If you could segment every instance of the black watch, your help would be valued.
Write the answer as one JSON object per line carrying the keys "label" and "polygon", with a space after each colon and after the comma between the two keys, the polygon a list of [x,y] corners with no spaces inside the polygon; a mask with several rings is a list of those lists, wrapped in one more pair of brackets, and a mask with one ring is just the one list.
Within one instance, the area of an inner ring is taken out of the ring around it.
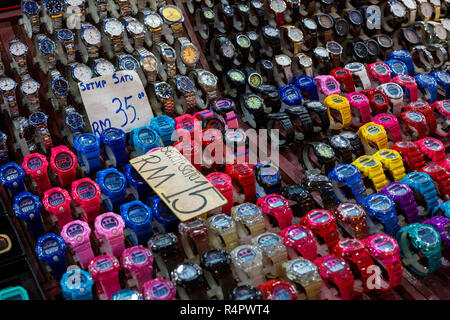
{"label": "black watch", "polygon": [[257,65],[257,69],[260,74],[264,77],[265,77],[264,82],[269,83],[269,84],[274,82],[274,67],[273,63],[269,60],[265,59],[261,59]]}
{"label": "black watch", "polygon": [[[236,106],[236,105],[233,99],[221,98],[220,98],[211,103],[210,108],[216,113],[220,115],[225,119],[229,118],[228,117],[227,114],[231,112],[237,113]],[[231,120],[233,119],[229,119],[227,120]]]}
{"label": "black watch", "polygon": [[333,189],[333,185],[326,175],[322,175],[318,169],[314,170],[306,171],[305,176],[302,181],[303,186],[310,192],[314,192],[315,191],[319,193],[322,201],[322,207],[326,209],[330,209],[336,205],[335,200],[335,193]]}
{"label": "black watch", "polygon": [[333,149],[335,153],[336,157],[339,161],[344,163],[348,163],[348,164],[353,162],[353,151],[352,146],[349,140],[343,136],[341,135],[332,135],[334,136],[330,136],[326,137],[326,141]]}
{"label": "black watch", "polygon": [[240,65],[245,65],[249,60],[249,56],[251,48],[252,43],[248,36],[244,34],[236,34],[234,38],[234,40],[238,52],[237,53],[234,63],[239,66]]}
{"label": "black watch", "polygon": [[236,284],[233,276],[231,270],[231,257],[227,251],[220,249],[213,249],[202,254],[200,258],[200,265],[205,271],[209,271],[214,279],[221,288],[223,295],[223,299],[228,296]]}
{"label": "black watch", "polygon": [[352,9],[353,10],[349,10],[345,11],[345,17],[346,19],[349,23],[350,29],[350,33],[355,37],[359,37],[364,21],[363,17],[360,11]]}
{"label": "black watch", "polygon": [[349,54],[348,53],[347,57],[353,57],[354,59],[350,58],[349,62],[350,61],[355,61],[363,62],[367,61],[368,55],[369,55],[368,50],[368,48],[365,42],[361,41],[353,41],[348,44],[347,51]]}
{"label": "black watch", "polygon": [[236,55],[236,51],[235,47],[231,41],[227,38],[221,35],[217,35],[219,36],[214,37],[210,44],[210,56],[213,65],[215,69],[218,73],[221,73],[232,68],[233,62]]}
{"label": "black watch", "polygon": [[225,75],[223,77],[223,83],[226,95],[227,95],[233,98],[237,98],[238,97],[246,91],[246,79],[245,74],[241,71],[237,69],[232,69],[228,71],[227,71]]}
{"label": "black watch", "polygon": [[[234,11],[232,7],[228,3],[224,2],[221,2],[214,6],[214,10],[216,19],[216,21],[215,25],[218,26],[218,31],[223,34],[229,34],[231,33],[233,29]],[[224,25],[224,29],[220,27],[221,21]]]}
{"label": "black watch", "polygon": [[[252,22],[252,25],[255,26],[260,26],[264,25],[267,19],[267,18],[264,11],[264,3],[259,0],[251,0],[250,3],[250,8],[251,10],[250,15],[252,15],[254,13],[256,16],[258,21],[258,25],[255,25],[255,22]],[[249,20],[252,21],[252,19]]]}
{"label": "black watch", "polygon": [[380,48],[377,41],[373,39],[369,39],[365,41],[365,43],[368,49],[368,62],[372,62],[376,61],[377,57],[378,57],[380,52]]}
{"label": "black watch", "polygon": [[324,46],[326,42],[333,40],[332,39],[334,24],[334,19],[328,14],[323,13],[319,13],[315,15],[315,20],[317,24],[318,28],[318,29],[319,38]]}
{"label": "black watch", "polygon": [[148,246],[154,254],[158,254],[164,261],[169,272],[180,262],[179,257],[177,245],[178,245],[178,239],[175,234],[170,232],[171,233],[156,233],[152,235],[148,242]]}
{"label": "black watch", "polygon": [[300,184],[295,184],[291,185],[287,185],[281,188],[281,195],[289,200],[297,202],[295,205],[290,205],[296,215],[303,216],[310,211],[317,208],[317,204],[309,191],[305,187]]}
{"label": "black watch", "polygon": [[341,42],[345,40],[350,30],[350,26],[347,20],[341,17],[340,17],[334,20],[334,33],[336,41]]}
{"label": "black watch", "polygon": [[[283,112],[277,112],[275,113],[271,113],[267,115],[267,122],[268,136],[271,142],[277,144],[281,147],[285,146],[294,141],[295,134],[295,130],[293,125],[290,119],[289,115]],[[277,129],[279,134],[277,138],[274,134],[274,129]]]}
{"label": "black watch", "polygon": [[243,115],[242,120],[250,125],[253,129],[266,128],[266,121],[264,108],[265,108],[264,100],[259,96],[255,94],[251,93],[247,93],[240,96],[240,104]]}
{"label": "black watch", "polygon": [[302,30],[304,37],[303,49],[306,51],[309,51],[317,46],[317,40],[318,34],[317,32],[318,28],[317,24],[313,19],[309,18],[303,18],[300,23],[300,29]]}
{"label": "black watch", "polygon": [[288,106],[285,111],[291,118],[291,120],[296,129],[303,133],[304,138],[308,138],[312,137],[314,133],[312,120],[307,110],[304,106],[299,105],[295,106]]}
{"label": "black watch", "polygon": [[264,49],[264,54],[265,52],[266,57],[271,57],[276,55],[281,54],[281,47],[280,32],[277,28],[270,25],[266,25],[261,28],[262,37],[267,48],[268,49]]}
{"label": "black watch", "polygon": [[239,3],[234,5],[235,9],[235,12],[233,22],[233,26],[235,30],[241,32],[245,32],[247,29],[249,25],[250,21],[249,22],[250,16],[250,7],[243,3]]}
{"label": "black watch", "polygon": [[250,285],[240,285],[233,289],[229,296],[229,300],[262,300],[262,293],[257,288]]}
{"label": "black watch", "polygon": [[183,263],[176,266],[174,270],[172,270],[171,274],[171,278],[174,283],[178,286],[185,289],[189,295],[189,298],[194,300],[204,300],[206,297],[207,283],[204,277],[202,268],[199,265],[191,263]]}
{"label": "black watch", "polygon": [[271,112],[278,112],[281,108],[282,102],[281,100],[280,93],[275,86],[271,85],[262,85],[254,89],[261,97],[264,101],[266,107],[271,109]]}
{"label": "black watch", "polygon": [[331,12],[331,9],[334,5],[334,0],[320,0],[319,3],[320,7],[322,12],[329,13]]}
{"label": "black watch", "polygon": [[[254,171],[257,184],[260,188],[256,188],[256,193],[258,198],[269,194],[276,193],[280,192],[282,177],[281,171],[273,163],[266,161],[262,162],[254,165]],[[264,189],[261,191],[257,189]]]}
{"label": "black watch", "polygon": [[[260,59],[261,55],[261,50],[260,37],[258,33],[254,31],[248,31],[246,34],[249,39],[250,39],[251,43],[249,62],[252,63]],[[253,61],[251,60],[253,57]]]}
{"label": "black watch", "polygon": [[356,133],[350,131],[344,132],[343,132],[339,134],[344,137],[350,141],[352,148],[354,155],[355,153],[355,158],[357,158],[363,155],[365,155],[365,152],[364,147],[359,137]]}
{"label": "black watch", "polygon": [[410,27],[406,27],[408,28],[401,28],[400,31],[400,40],[403,46],[403,48],[407,49],[408,51],[412,49],[412,47],[416,46],[421,44],[421,39],[419,35],[415,29]]}
{"label": "black watch", "polygon": [[328,129],[330,125],[330,120],[328,114],[327,109],[323,103],[319,101],[306,101],[303,105],[308,111],[310,115],[310,117],[313,122],[313,127],[314,125],[318,127],[319,127],[321,131],[325,133]]}
{"label": "black watch", "polygon": [[334,168],[336,159],[334,150],[331,146],[325,143],[321,142],[310,142],[303,145],[300,152],[299,158],[299,162],[304,166],[305,170],[312,170],[319,167],[322,173],[326,175]]}
{"label": "black watch", "polygon": [[[214,11],[207,7],[203,7],[195,10],[195,20],[196,26],[200,35],[204,40],[208,40],[208,43],[213,37],[214,31],[215,15]],[[210,49],[207,45],[206,50]]]}
{"label": "black watch", "polygon": [[392,51],[393,47],[393,42],[392,38],[388,35],[386,34],[380,34],[376,36],[375,35],[375,39],[379,45],[380,49],[380,57],[382,61],[386,61],[389,54]]}

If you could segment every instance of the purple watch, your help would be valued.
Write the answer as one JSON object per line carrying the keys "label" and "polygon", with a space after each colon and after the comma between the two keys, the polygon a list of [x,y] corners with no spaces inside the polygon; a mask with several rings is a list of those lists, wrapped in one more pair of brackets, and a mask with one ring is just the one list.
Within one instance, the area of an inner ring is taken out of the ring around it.
{"label": "purple watch", "polygon": [[419,222],[419,212],[417,204],[415,200],[413,192],[411,188],[407,184],[400,182],[392,182],[380,190],[380,192],[392,198],[396,205],[398,212],[402,213],[406,216],[409,223]]}
{"label": "purple watch", "polygon": [[440,234],[443,246],[442,247],[442,262],[441,267],[446,269],[450,269],[450,218],[445,217],[441,216],[435,216],[431,218],[424,221],[423,223],[433,226]]}

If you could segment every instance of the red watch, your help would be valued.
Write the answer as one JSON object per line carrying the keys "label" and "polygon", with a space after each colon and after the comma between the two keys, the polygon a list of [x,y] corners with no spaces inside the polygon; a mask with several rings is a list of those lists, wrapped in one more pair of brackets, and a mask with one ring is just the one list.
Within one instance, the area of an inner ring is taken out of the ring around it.
{"label": "red watch", "polygon": [[413,110],[419,112],[424,115],[424,116],[426,120],[428,135],[429,135],[433,134],[436,130],[437,126],[436,119],[432,108],[428,103],[427,101],[423,100],[416,100],[418,101],[411,102],[406,106],[406,110]]}
{"label": "red watch", "polygon": [[381,83],[385,83],[390,82],[391,78],[391,71],[389,67],[386,63],[382,62],[375,62],[366,66],[366,71],[369,77],[372,82],[379,82],[374,86],[376,87]]}
{"label": "red watch", "polygon": [[273,279],[260,284],[256,287],[261,291],[263,300],[297,300],[298,296],[296,288],[294,285],[281,279]]}
{"label": "red watch", "polygon": [[442,197],[450,197],[450,174],[445,168],[440,165],[435,164],[431,164],[424,167],[423,167],[421,171],[426,173],[430,175],[431,178],[435,181],[437,185],[437,189]]}
{"label": "red watch", "polygon": [[293,216],[292,209],[290,208],[288,200],[282,196],[278,194],[273,193],[257,199],[257,205],[260,206],[263,213],[268,219],[270,224],[273,226],[278,226],[282,230],[288,227],[292,224]]}
{"label": "red watch", "polygon": [[43,205],[46,211],[56,217],[58,224],[61,229],[66,224],[74,220],[71,213],[71,209],[70,205],[72,200],[68,192],[64,189],[57,187],[45,191],[44,196],[42,200]]}
{"label": "red watch", "polygon": [[48,168],[48,162],[45,156],[36,152],[25,157],[23,161],[22,166],[26,174],[30,176],[36,184],[38,192],[41,194],[52,187],[49,179],[47,170]]}
{"label": "red watch", "polygon": [[425,118],[422,113],[415,111],[405,111],[405,112],[401,113],[402,124],[403,124],[405,130],[401,130],[404,132],[406,131],[410,133],[412,139],[416,138],[417,141],[427,136],[427,123]]}
{"label": "red watch", "polygon": [[244,202],[254,202],[256,199],[256,190],[255,185],[256,181],[255,176],[252,165],[247,163],[243,164],[230,164],[226,165],[226,172],[232,179],[235,190],[241,194],[245,194],[245,198]]}
{"label": "red watch", "polygon": [[280,235],[284,238],[284,245],[286,246],[288,254],[290,259],[294,259],[300,254],[304,258],[312,261],[317,258],[317,245],[312,233],[308,228],[299,224],[294,224],[280,231]]}
{"label": "red watch", "polygon": [[185,158],[190,161],[193,166],[198,170],[200,171],[201,169],[201,165],[203,161],[202,156],[202,150],[198,142],[193,140],[187,141],[182,140],[184,141],[179,141],[172,145],[181,153],[182,153]]}
{"label": "red watch", "polygon": [[394,116],[396,115],[384,113],[380,113],[372,118],[372,121],[375,123],[383,126],[393,142],[401,141],[402,139],[402,135],[397,117]]}
{"label": "red watch", "polygon": [[419,148],[414,142],[410,141],[399,141],[394,143],[393,147],[391,148],[401,153],[402,157],[406,162],[410,171],[420,171],[426,165],[424,157]]}
{"label": "red watch", "polygon": [[418,98],[418,91],[417,83],[414,77],[411,76],[406,74],[399,74],[391,80],[392,82],[396,83],[402,87],[403,87],[405,92],[409,92],[409,97],[411,102],[416,101]]}
{"label": "red watch", "polygon": [[230,215],[231,213],[231,209],[233,206],[233,192],[232,179],[228,174],[220,172],[214,172],[207,175],[206,177],[221,193],[227,200],[227,204],[222,207],[222,213]]}
{"label": "red watch", "polygon": [[435,111],[435,118],[437,122],[437,127],[435,133],[440,136],[442,137],[446,137],[450,135],[450,100],[442,100],[436,102],[431,105],[431,108]]}
{"label": "red watch", "polygon": [[446,162],[447,162],[446,158],[446,154],[444,144],[439,140],[435,138],[430,137],[426,137],[416,142],[420,149],[420,151],[436,164],[445,166]]}
{"label": "red watch", "polygon": [[367,90],[362,90],[361,93],[367,96],[369,100],[372,112],[372,115],[376,115],[382,113],[387,113],[387,112],[389,108],[389,99],[386,94],[382,91],[378,89],[365,89]]}
{"label": "red watch", "polygon": [[57,175],[62,186],[66,186],[71,184],[74,180],[76,176],[76,170],[78,162],[77,157],[67,146],[62,145],[60,146],[51,148],[50,165],[52,169]]}
{"label": "red watch", "polygon": [[334,286],[338,289],[339,293],[339,297],[344,300],[352,300],[354,293],[353,289],[354,283],[354,277],[349,265],[347,261],[333,254],[327,256],[318,258],[314,262],[318,267],[319,273],[327,287],[331,287],[330,283],[334,284]]}
{"label": "red watch", "polygon": [[[220,164],[224,163],[224,161],[226,154],[226,145],[223,143],[222,134],[219,130],[213,129],[203,129],[202,132],[202,142],[201,140],[203,150],[202,155],[202,167],[208,169],[214,169]],[[222,151],[221,155],[216,152]],[[218,144],[221,144],[221,150],[220,148]]]}
{"label": "red watch", "polygon": [[83,178],[78,180],[77,180],[72,183],[72,197],[74,201],[77,205],[81,206],[83,210],[82,216],[85,221],[89,223],[94,222],[96,217],[100,214],[101,190],[98,184],[89,178]]}
{"label": "red watch", "polygon": [[178,132],[178,129],[182,129],[187,130],[190,134],[192,139],[194,136],[194,132],[197,130],[201,131],[201,125],[196,118],[189,114],[185,114],[174,118],[175,124],[175,131]]}
{"label": "red watch", "polygon": [[[367,269],[375,264],[372,258],[361,240],[349,238],[346,238],[339,241],[337,245],[334,247],[333,252],[335,254],[339,257],[343,258],[348,261],[356,267],[358,271],[359,278],[363,283],[363,290],[360,292],[356,292],[361,294],[370,290],[367,285],[368,284],[368,280],[372,273],[367,271]],[[353,270],[354,272],[357,270]]]}
{"label": "red watch", "polygon": [[330,253],[332,249],[338,242],[339,240],[339,234],[336,223],[335,219],[330,211],[323,209],[315,209],[310,211],[301,219],[301,223],[310,229],[315,235],[319,241],[324,242],[327,246]]}
{"label": "red watch", "polygon": [[341,82],[341,86],[342,88],[342,83],[345,87],[345,91],[348,93],[356,91],[353,78],[351,71],[347,69],[340,67],[339,67],[332,70],[331,69],[330,75],[334,77],[340,84]]}

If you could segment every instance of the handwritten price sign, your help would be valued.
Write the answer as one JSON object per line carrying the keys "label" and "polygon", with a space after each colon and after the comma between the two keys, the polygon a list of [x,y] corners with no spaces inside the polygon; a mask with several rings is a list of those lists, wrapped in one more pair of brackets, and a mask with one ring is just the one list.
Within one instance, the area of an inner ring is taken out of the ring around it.
{"label": "handwritten price sign", "polygon": [[128,132],[135,128],[148,125],[153,115],[146,93],[138,74],[134,71],[119,71],[115,73],[91,79],[87,82],[80,82],[79,87],[82,99],[93,131],[98,137],[103,130],[112,127],[116,127]]}
{"label": "handwritten price sign", "polygon": [[226,204],[227,200],[178,150],[171,146],[169,146],[130,160],[130,163],[148,184],[158,195],[171,210],[182,222],[204,214]]}

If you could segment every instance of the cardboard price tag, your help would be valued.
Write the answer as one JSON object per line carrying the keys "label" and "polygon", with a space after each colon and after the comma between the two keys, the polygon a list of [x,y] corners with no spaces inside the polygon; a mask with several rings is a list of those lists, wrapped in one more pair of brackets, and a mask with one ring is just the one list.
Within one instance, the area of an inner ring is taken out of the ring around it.
{"label": "cardboard price tag", "polygon": [[130,160],[131,164],[135,169],[164,202],[181,221],[185,221],[197,217],[226,204],[227,200],[223,196],[179,151],[173,147],[169,146]]}
{"label": "cardboard price tag", "polygon": [[86,82],[81,82],[78,84],[83,102],[94,134],[99,136],[102,131],[111,127],[116,127],[128,132],[135,128],[141,127],[149,124],[151,118],[153,118],[153,113],[142,83],[138,75],[135,71],[119,71],[112,74],[93,78]]}

